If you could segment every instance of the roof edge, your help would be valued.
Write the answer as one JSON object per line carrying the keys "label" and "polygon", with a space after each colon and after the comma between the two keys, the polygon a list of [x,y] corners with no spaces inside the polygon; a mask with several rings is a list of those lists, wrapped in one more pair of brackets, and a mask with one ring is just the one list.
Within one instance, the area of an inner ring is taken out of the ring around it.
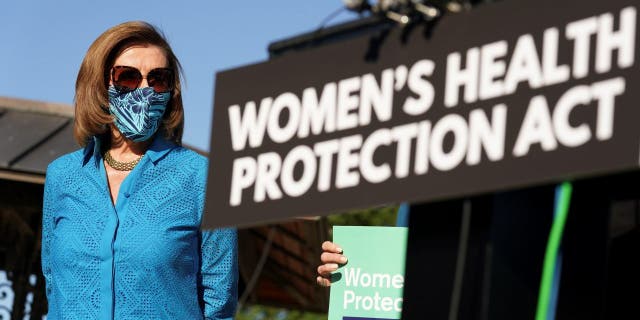
{"label": "roof edge", "polygon": [[72,105],[68,104],[46,102],[26,99],[6,97],[0,96],[0,108],[4,108],[17,111],[41,113],[46,114],[57,115],[72,118],[74,117],[74,109]]}
{"label": "roof edge", "polygon": [[12,170],[0,169],[0,179],[5,180],[15,181],[36,184],[44,184],[45,180],[45,174],[30,173]]}

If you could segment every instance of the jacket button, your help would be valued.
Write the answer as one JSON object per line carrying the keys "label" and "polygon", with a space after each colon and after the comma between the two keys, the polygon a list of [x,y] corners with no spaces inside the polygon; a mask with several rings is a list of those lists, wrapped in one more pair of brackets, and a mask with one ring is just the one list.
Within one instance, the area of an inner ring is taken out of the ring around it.
{"label": "jacket button", "polygon": [[124,195],[127,199],[128,198],[130,197],[130,193],[126,192],[125,191]]}

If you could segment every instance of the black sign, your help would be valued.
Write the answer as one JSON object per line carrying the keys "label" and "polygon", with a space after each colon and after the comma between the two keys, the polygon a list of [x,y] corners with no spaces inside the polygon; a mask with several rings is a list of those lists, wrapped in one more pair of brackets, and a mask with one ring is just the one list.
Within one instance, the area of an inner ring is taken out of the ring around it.
{"label": "black sign", "polygon": [[347,209],[403,201],[427,201],[463,196],[582,177],[638,169],[640,157],[640,83],[637,17],[638,2],[634,0],[587,1],[583,0],[512,0],[483,6],[471,11],[443,17],[428,37],[418,28],[406,35],[399,26],[383,38],[375,62],[364,59],[372,44],[368,36],[294,53],[266,62],[217,74],[205,227],[245,225],[299,216],[325,214]]}

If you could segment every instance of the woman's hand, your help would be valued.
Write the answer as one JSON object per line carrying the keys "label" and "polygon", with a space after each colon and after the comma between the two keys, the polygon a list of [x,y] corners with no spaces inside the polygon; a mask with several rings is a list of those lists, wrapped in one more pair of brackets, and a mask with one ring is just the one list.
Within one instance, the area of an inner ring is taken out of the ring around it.
{"label": "woman's hand", "polygon": [[331,285],[331,272],[336,271],[341,264],[345,264],[347,262],[347,258],[343,255],[342,249],[338,245],[334,243],[329,241],[324,241],[322,245],[323,252],[320,257],[323,264],[317,267],[317,273],[318,271],[317,283],[322,286],[326,286],[327,287]]}

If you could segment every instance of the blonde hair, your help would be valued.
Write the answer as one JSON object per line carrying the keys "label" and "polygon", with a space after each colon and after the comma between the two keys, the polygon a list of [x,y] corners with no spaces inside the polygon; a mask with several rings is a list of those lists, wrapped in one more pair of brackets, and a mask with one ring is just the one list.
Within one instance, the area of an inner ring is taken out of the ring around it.
{"label": "blonde hair", "polygon": [[109,126],[113,121],[113,117],[108,110],[108,88],[110,77],[110,71],[117,57],[127,48],[137,45],[152,45],[161,48],[165,54],[168,64],[174,75],[174,88],[158,131],[163,133],[168,140],[181,144],[184,121],[184,114],[181,95],[180,75],[182,74],[182,67],[162,33],[151,24],[139,21],[132,21],[123,23],[110,28],[98,37],[90,46],[80,67],[76,82],[76,89],[74,101],[75,112],[74,129],[74,137],[81,146],[86,146],[91,137],[96,136],[102,139],[107,139],[110,133]]}

